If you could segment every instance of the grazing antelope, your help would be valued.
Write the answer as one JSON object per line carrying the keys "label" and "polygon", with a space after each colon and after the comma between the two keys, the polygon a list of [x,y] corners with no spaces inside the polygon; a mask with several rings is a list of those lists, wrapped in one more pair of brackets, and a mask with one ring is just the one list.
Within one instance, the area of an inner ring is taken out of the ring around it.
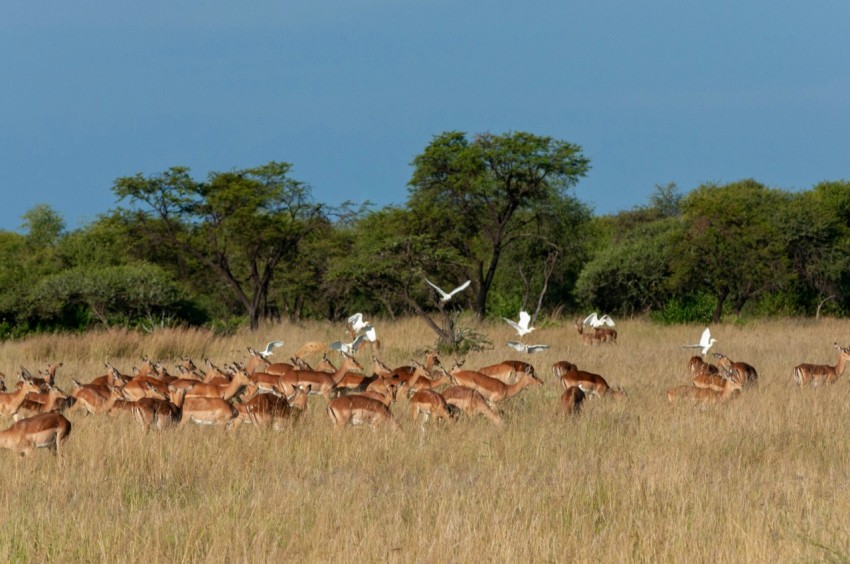
{"label": "grazing antelope", "polygon": [[571,386],[566,388],[560,399],[560,405],[564,414],[573,414],[579,412],[582,404],[585,399],[586,395],[579,386]]}
{"label": "grazing antelope", "polygon": [[181,418],[181,409],[170,401],[154,398],[147,397],[131,403],[132,413],[137,422],[148,432],[152,427],[160,431],[179,422]]}
{"label": "grazing antelope", "polygon": [[400,432],[401,428],[389,408],[380,401],[359,395],[351,395],[334,398],[328,403],[327,413],[337,429],[341,429],[347,425],[368,425],[373,428],[383,425],[390,426],[393,430]]}
{"label": "grazing antelope", "polygon": [[524,373],[535,374],[534,366],[529,363],[517,360],[507,360],[499,363],[479,368],[478,372],[498,379],[507,384],[515,383],[520,374]]}
{"label": "grazing antelope", "polygon": [[477,390],[486,400],[492,404],[500,402],[512,397],[527,387],[534,385],[542,385],[542,381],[532,374],[523,373],[514,384],[507,384],[495,378],[470,370],[462,370],[460,364],[456,364],[450,372],[452,378],[457,385],[465,386]]}
{"label": "grazing antelope", "polygon": [[67,407],[69,401],[74,400],[58,388],[53,388],[46,393],[38,394],[43,402],[33,399],[28,398],[24,400],[13,415],[13,419],[16,421],[42,413],[59,412]]}
{"label": "grazing antelope", "polygon": [[237,409],[226,400],[219,397],[186,397],[186,390],[181,390],[176,393],[174,404],[180,409],[181,415],[179,422],[181,426],[191,422],[201,425],[230,425],[232,420],[238,416]]}
{"label": "grazing antelope", "polygon": [[468,415],[480,414],[489,419],[497,425],[501,426],[503,422],[501,416],[494,410],[490,406],[483,396],[477,390],[463,386],[453,386],[443,390],[442,395],[448,404],[462,411]]}
{"label": "grazing antelope", "polygon": [[[222,384],[199,382],[192,386],[185,389],[184,394],[186,398],[204,397],[205,398],[218,398],[224,400],[229,400],[235,396],[241,388],[250,384],[251,382],[247,374],[243,371],[236,371],[233,375],[229,382]],[[175,391],[170,390],[172,398]]]}
{"label": "grazing antelope", "polygon": [[699,388],[695,386],[677,386],[668,390],[667,395],[669,402],[674,403],[680,401],[689,401],[701,404],[723,404],[736,397],[741,394],[742,383],[727,377],[723,377],[725,385],[721,391],[709,388]]}
{"label": "grazing antelope", "polygon": [[[265,393],[256,395],[248,401],[234,405],[238,413],[237,418],[233,422],[233,429],[237,428],[242,423],[252,424],[261,427],[266,427],[273,426],[276,421],[290,416],[292,408],[286,398],[270,393]],[[306,394],[300,392],[300,395],[306,397]]]}
{"label": "grazing antelope", "polygon": [[841,347],[836,343],[834,343],[834,348],[838,349],[839,355],[838,363],[834,366],[827,365],[803,364],[798,365],[794,370],[794,380],[800,386],[809,385],[814,387],[822,385],[829,385],[834,383],[843,373],[847,361],[850,360],[850,347]]}
{"label": "grazing antelope", "polygon": [[28,456],[35,448],[49,448],[56,456],[61,456],[60,445],[66,440],[71,430],[71,424],[63,415],[55,413],[45,413],[26,418],[16,422],[6,430],[0,431],[0,448],[10,449],[21,456]]}
{"label": "grazing antelope", "polygon": [[600,335],[597,335],[595,331],[591,333],[589,332],[585,332],[581,317],[575,321],[575,327],[577,331],[580,336],[581,341],[583,345],[594,345],[602,343],[602,339]]}
{"label": "grazing antelope", "polygon": [[428,421],[432,415],[437,419],[451,419],[447,402],[441,394],[431,389],[423,389],[414,393],[410,399],[410,403],[414,422],[417,421],[420,412],[423,416],[423,423]]}
{"label": "grazing antelope", "polygon": [[591,394],[600,397],[608,395],[616,399],[620,399],[625,397],[625,392],[621,389],[614,389],[610,387],[605,379],[600,375],[580,370],[570,363],[565,363],[573,367],[560,375],[560,381],[565,390],[571,387],[580,387],[585,394]]}
{"label": "grazing antelope", "polygon": [[293,387],[303,387],[310,386],[310,393],[323,395],[326,399],[331,400],[331,395],[339,381],[351,370],[362,370],[362,367],[353,356],[344,354],[344,361],[335,373],[331,374],[319,371],[309,370],[292,370],[281,376],[281,381]]}
{"label": "grazing antelope", "polygon": [[574,370],[577,370],[577,366],[569,361],[559,361],[554,363],[552,367],[552,371],[555,378],[559,380],[565,374]]}
{"label": "grazing antelope", "polygon": [[758,375],[756,369],[752,366],[743,362],[734,362],[726,356],[716,352],[712,353],[718,360],[718,366],[731,375],[731,377],[737,379],[745,386],[757,386],[758,382]]}
{"label": "grazing antelope", "polygon": [[106,396],[100,386],[82,385],[72,379],[72,387],[71,395],[76,400],[71,409],[76,410],[85,410],[87,414],[101,414],[106,413],[121,396],[121,389],[117,387],[107,388]]}

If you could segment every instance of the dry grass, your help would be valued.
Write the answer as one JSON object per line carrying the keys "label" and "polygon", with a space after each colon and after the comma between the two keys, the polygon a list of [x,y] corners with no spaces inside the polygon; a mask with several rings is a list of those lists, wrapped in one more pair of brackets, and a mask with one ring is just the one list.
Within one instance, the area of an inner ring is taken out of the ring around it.
{"label": "dry grass", "polygon": [[[571,323],[539,329],[526,340],[554,345],[531,359],[547,382],[505,403],[506,425],[500,430],[485,420],[467,419],[422,429],[413,425],[405,399],[392,408],[404,427],[403,435],[359,429],[333,432],[321,399],[312,399],[303,421],[282,432],[189,427],[145,435],[128,420],[75,416],[63,466],[43,451],[25,460],[0,451],[0,471],[3,475],[0,560],[257,561],[708,561],[712,562],[846,560],[850,555],[850,508],[849,383],[842,379],[832,388],[800,390],[791,385],[791,368],[801,362],[836,363],[833,341],[849,344],[846,321],[787,320],[712,327],[717,350],[757,367],[762,385],[729,405],[704,409],[667,405],[665,389],[686,382],[685,368],[692,351],[678,347],[699,337],[702,327],[658,327],[642,321],[622,321],[618,346],[582,347]],[[57,377],[62,387],[73,377],[86,381],[102,373],[105,360],[126,371],[145,354],[173,365],[176,354],[223,363],[246,358],[245,348],[281,338],[287,342],[273,357],[284,360],[305,341],[344,339],[343,328],[324,324],[266,326],[258,333],[219,339],[200,331],[162,331],[146,337],[120,331],[74,336],[47,336],[0,344],[0,369],[11,376],[22,363],[32,370],[52,360],[65,362]],[[589,400],[580,417],[556,417],[560,389],[548,371],[556,360],[570,360],[628,390],[626,401]],[[404,364],[434,341],[432,333],[417,319],[379,324],[387,364]],[[496,350],[470,355],[466,365],[474,367],[518,356],[502,344],[515,335],[504,323],[479,327],[497,344]]]}

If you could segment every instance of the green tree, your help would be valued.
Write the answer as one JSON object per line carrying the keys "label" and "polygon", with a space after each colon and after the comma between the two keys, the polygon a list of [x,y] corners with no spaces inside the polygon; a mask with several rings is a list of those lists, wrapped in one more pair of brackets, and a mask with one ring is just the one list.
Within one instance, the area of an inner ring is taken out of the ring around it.
{"label": "green tree", "polygon": [[789,281],[784,242],[779,223],[779,213],[785,200],[784,192],[769,189],[753,180],[745,180],[723,186],[705,185],[690,193],[683,201],[684,232],[674,251],[673,265],[673,281],[683,293],[710,292],[717,299],[712,321],[719,322],[727,299],[731,301],[734,310],[738,315],[746,302],[764,292],[781,288]]}
{"label": "green tree", "polygon": [[247,316],[251,329],[256,329],[261,318],[269,315],[269,292],[275,275],[282,264],[296,264],[299,243],[312,232],[326,223],[324,206],[313,202],[307,185],[288,176],[292,166],[287,163],[271,162],[258,167],[221,173],[213,171],[205,183],[191,179],[188,168],[176,167],[156,176],[146,177],[140,174],[116,179],[113,189],[117,196],[141,208],[137,210],[137,236],[149,238],[179,254],[184,254],[205,267],[207,275],[216,279],[233,294]]}
{"label": "green tree", "polygon": [[429,233],[441,246],[450,248],[466,262],[467,277],[473,279],[476,292],[475,311],[481,317],[485,315],[488,294],[494,282],[500,261],[506,248],[516,243],[529,224],[535,221],[553,200],[567,197],[567,191],[589,170],[589,160],[582,155],[580,147],[567,142],[523,132],[495,135],[487,133],[476,135],[470,141],[463,132],[447,132],[437,136],[413,162],[414,172],[409,183],[410,193],[408,204],[420,233]]}

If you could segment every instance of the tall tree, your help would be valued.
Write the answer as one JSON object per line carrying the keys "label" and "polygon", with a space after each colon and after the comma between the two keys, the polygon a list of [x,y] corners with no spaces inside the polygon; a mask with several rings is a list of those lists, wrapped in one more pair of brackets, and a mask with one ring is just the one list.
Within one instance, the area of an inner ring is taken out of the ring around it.
{"label": "tall tree", "polygon": [[299,243],[310,233],[326,223],[323,206],[312,201],[308,185],[288,177],[292,165],[287,163],[271,162],[258,167],[221,173],[213,171],[205,183],[192,179],[186,167],[175,167],[156,176],[146,177],[140,174],[116,179],[113,188],[114,193],[137,207],[139,236],[152,237],[158,242],[190,256],[207,267],[210,275],[218,278],[232,293],[245,310],[251,329],[257,329],[260,319],[268,313],[268,295],[274,275],[285,260],[293,261],[297,255]]}
{"label": "tall tree", "polygon": [[500,135],[485,133],[474,136],[470,141],[464,132],[446,132],[435,137],[420,155],[415,157],[408,204],[421,231],[429,233],[441,244],[452,248],[469,263],[468,276],[474,280],[476,292],[475,309],[480,318],[486,313],[487,298],[505,249],[516,241],[524,226],[537,220],[541,212],[552,198],[567,198],[567,191],[589,170],[589,160],[582,155],[580,146],[524,132],[516,132]]}

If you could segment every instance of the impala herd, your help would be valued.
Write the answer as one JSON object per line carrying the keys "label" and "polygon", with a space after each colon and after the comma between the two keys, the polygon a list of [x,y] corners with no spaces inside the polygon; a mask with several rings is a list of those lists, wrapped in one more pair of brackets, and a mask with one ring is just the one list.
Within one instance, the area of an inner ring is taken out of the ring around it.
{"label": "impala herd", "polygon": [[[189,358],[181,358],[173,375],[160,363],[147,358],[130,374],[123,374],[108,363],[105,373],[84,384],[73,379],[69,394],[55,387],[56,370],[63,364],[51,364],[36,378],[23,368],[13,391],[6,391],[6,382],[0,379],[0,417],[13,418],[15,423],[0,433],[0,446],[24,456],[43,446],[58,454],[72,427],[66,413],[111,416],[125,414],[133,418],[145,431],[189,423],[235,427],[245,424],[276,429],[297,419],[307,407],[309,395],[323,395],[326,412],[334,427],[340,429],[349,425],[383,426],[398,432],[402,429],[391,408],[399,395],[406,396],[413,421],[425,426],[429,419],[455,420],[459,413],[483,416],[496,425],[504,424],[498,407],[527,388],[544,384],[528,361],[510,360],[472,370],[463,368],[463,361],[456,361],[451,370],[444,369],[435,353],[428,353],[424,362],[390,368],[373,353],[371,374],[366,374],[357,358],[344,353],[338,368],[325,354],[314,369],[296,355],[289,363],[268,362],[269,350],[259,352],[249,347],[248,361],[220,368],[207,359],[203,371]],[[705,363],[702,356],[693,356],[687,364],[692,384],[675,386],[666,392],[670,403],[723,404],[758,385],[758,373],[750,364],[733,361],[721,353],[712,353],[718,364]],[[584,370],[565,360],[552,365],[553,376],[564,387],[558,407],[563,414],[577,414],[588,397],[624,399],[624,390],[611,387],[603,376]],[[836,365],[799,364],[793,371],[793,380],[800,386],[832,385],[842,374],[850,355],[850,347],[835,345],[839,357]]]}

